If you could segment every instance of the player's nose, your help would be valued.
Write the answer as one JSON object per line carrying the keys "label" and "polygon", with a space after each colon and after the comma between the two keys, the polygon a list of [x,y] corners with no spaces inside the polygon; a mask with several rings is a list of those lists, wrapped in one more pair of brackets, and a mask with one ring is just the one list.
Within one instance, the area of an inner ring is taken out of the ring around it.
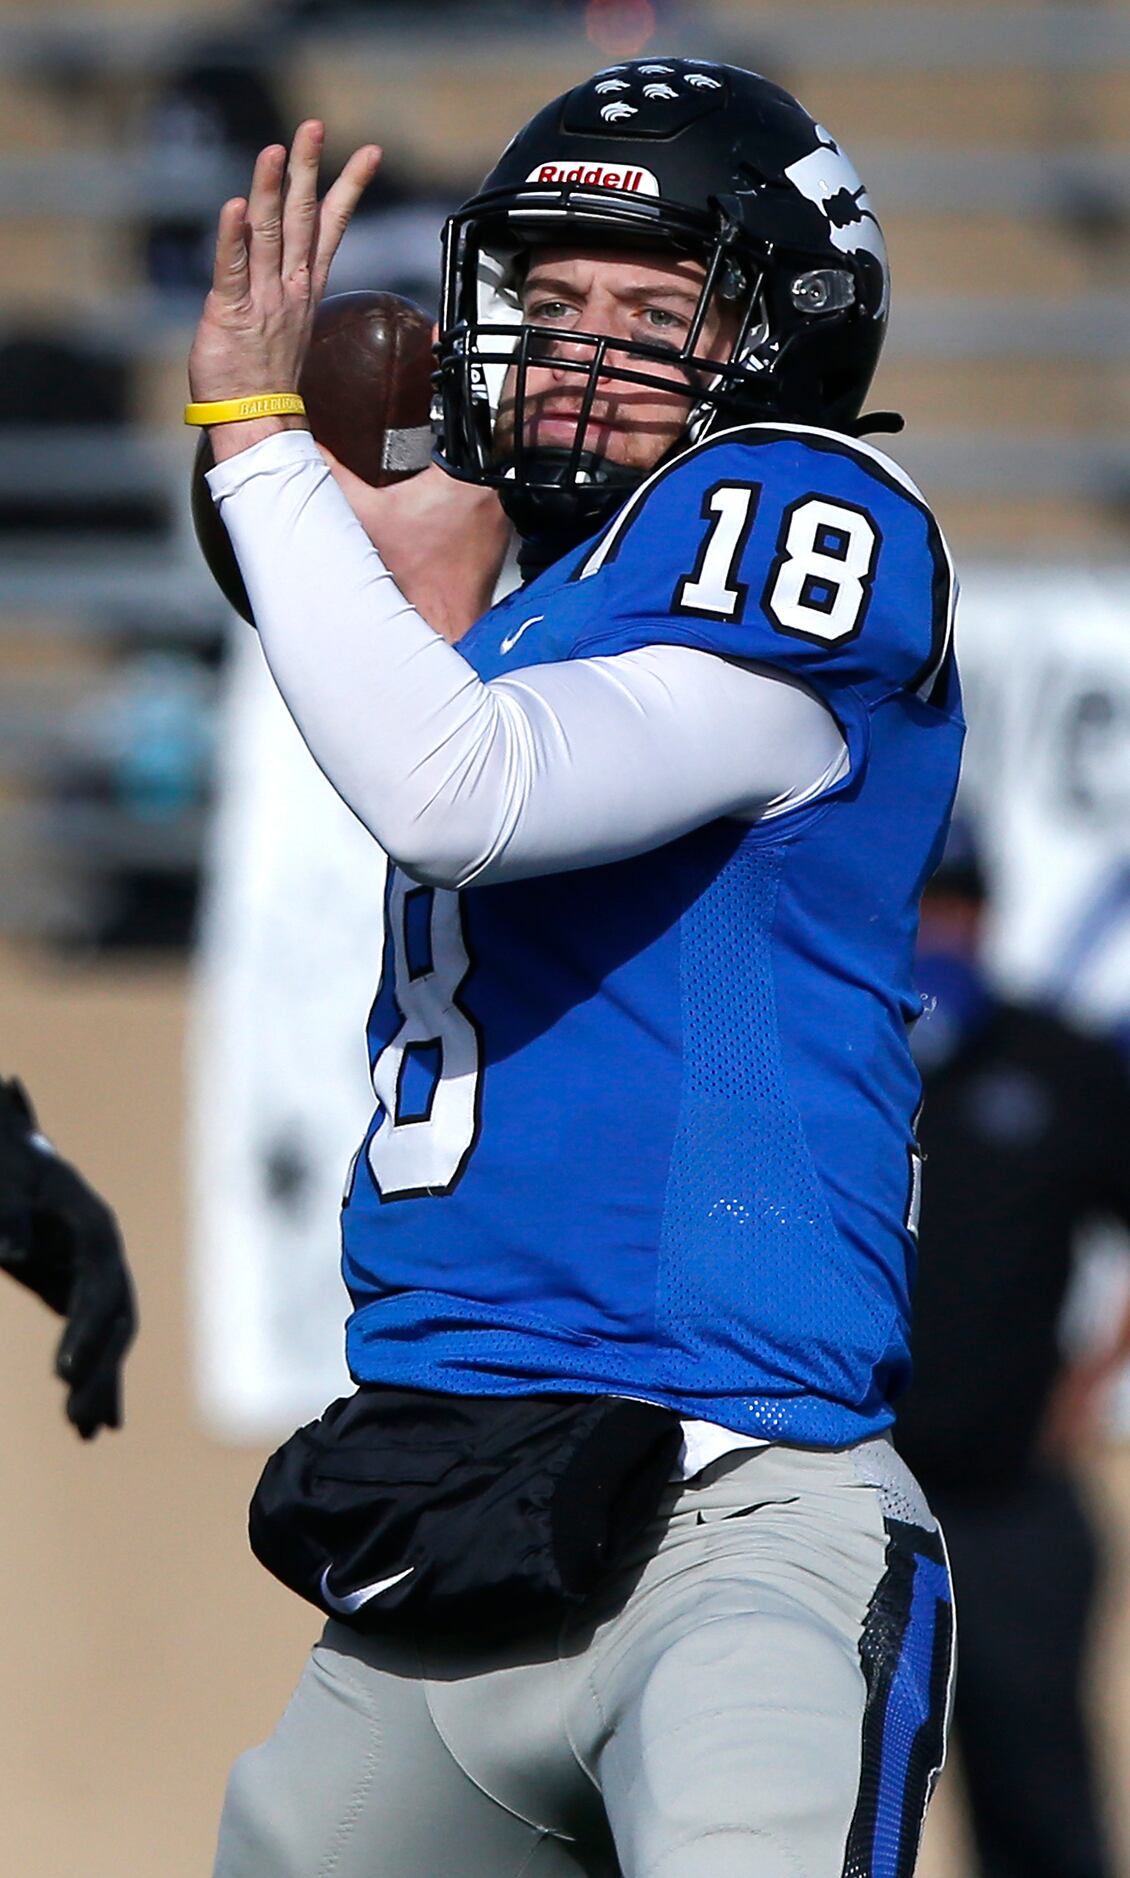
{"label": "player's nose", "polygon": [[559,341],[554,342],[552,357],[547,361],[553,382],[583,390],[585,379],[590,373],[599,356],[599,369],[597,373],[597,386],[619,383],[617,368],[632,364],[631,356],[610,346],[599,352],[593,343]]}
{"label": "player's nose", "polygon": [[555,381],[576,380],[577,374],[571,367],[581,366],[586,368],[592,365],[597,348],[591,339],[573,339],[565,335],[556,335],[547,348],[547,359]]}
{"label": "player's nose", "polygon": [[[573,337],[565,332],[554,337],[549,350],[550,363],[556,367],[552,376],[558,381],[577,378],[577,370],[570,370],[569,366],[592,367],[599,354],[601,367],[623,363],[626,355],[616,349],[616,342],[630,337],[630,327],[620,307],[602,306],[598,308],[586,308],[583,320],[583,330],[587,337]],[[603,349],[596,343],[602,338],[606,343]],[[603,381],[603,369],[599,375]]]}

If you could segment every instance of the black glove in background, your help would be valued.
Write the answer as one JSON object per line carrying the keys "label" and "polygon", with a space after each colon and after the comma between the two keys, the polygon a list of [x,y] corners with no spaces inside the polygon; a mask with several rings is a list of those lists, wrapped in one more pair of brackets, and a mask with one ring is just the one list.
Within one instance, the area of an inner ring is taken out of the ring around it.
{"label": "black glove in background", "polygon": [[115,1217],[103,1201],[39,1133],[30,1101],[18,1081],[0,1079],[0,1268],[35,1292],[68,1323],[56,1353],[55,1372],[68,1386],[66,1414],[83,1439],[93,1437],[101,1426],[121,1426],[121,1364],[137,1327],[134,1294]]}

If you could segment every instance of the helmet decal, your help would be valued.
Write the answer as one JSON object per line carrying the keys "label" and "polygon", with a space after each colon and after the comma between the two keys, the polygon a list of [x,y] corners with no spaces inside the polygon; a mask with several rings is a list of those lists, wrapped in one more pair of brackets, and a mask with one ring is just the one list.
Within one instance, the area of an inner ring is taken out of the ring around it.
{"label": "helmet decal", "polygon": [[865,189],[854,167],[835,141],[817,124],[818,147],[808,155],[787,166],[784,173],[795,187],[823,213],[829,224],[828,237],[834,246],[846,253],[867,252],[886,265],[885,242]]}
{"label": "helmet decal", "polygon": [[674,61],[627,64],[606,68],[565,95],[560,123],[566,133],[579,136],[605,134],[609,125],[622,126],[621,135],[665,138],[675,135],[689,123],[716,111],[728,91],[726,74],[733,68],[703,69],[702,62]]}
{"label": "helmet decal", "polygon": [[634,168],[601,164],[569,163],[549,161],[536,165],[525,180],[532,183],[576,183],[636,193],[660,195],[659,181],[651,170],[640,167]]}

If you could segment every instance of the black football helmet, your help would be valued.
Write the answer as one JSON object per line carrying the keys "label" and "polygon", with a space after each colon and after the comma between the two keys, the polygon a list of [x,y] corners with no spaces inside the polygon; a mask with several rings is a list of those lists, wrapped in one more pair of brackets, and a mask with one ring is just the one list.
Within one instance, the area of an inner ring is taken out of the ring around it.
{"label": "black football helmet", "polygon": [[[789,93],[755,73],[707,61],[660,57],[609,66],[541,110],[514,138],[477,193],[445,226],[436,401],[437,459],[453,476],[496,487],[519,532],[585,535],[603,523],[644,475],[582,448],[599,379],[669,388],[672,356],[684,367],[695,398],[679,448],[727,424],[777,418],[852,431],[880,354],[886,322],[890,282],[883,236],[859,178],[842,150]],[[575,442],[569,449],[529,448],[522,432],[529,365],[553,356],[550,330],[522,323],[519,292],[529,250],[537,245],[665,249],[699,258],[706,268],[696,313],[681,347],[569,331],[569,369],[584,380]],[[715,293],[734,303],[737,332],[728,357],[718,362],[695,354],[706,313]],[[513,370],[514,435],[503,456],[496,448],[494,426],[504,381]],[[646,369],[659,360],[669,368],[665,379]]]}

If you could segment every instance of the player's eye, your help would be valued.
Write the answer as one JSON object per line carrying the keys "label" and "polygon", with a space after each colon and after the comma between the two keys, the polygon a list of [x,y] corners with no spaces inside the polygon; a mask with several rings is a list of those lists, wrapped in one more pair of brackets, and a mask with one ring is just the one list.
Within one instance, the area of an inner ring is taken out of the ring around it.
{"label": "player's eye", "polygon": [[654,330],[668,332],[686,331],[687,321],[679,315],[666,308],[654,306],[642,308],[642,321]]}
{"label": "player's eye", "polygon": [[525,306],[525,319],[530,322],[545,323],[553,323],[569,316],[574,310],[569,304],[559,300],[535,300]]}

